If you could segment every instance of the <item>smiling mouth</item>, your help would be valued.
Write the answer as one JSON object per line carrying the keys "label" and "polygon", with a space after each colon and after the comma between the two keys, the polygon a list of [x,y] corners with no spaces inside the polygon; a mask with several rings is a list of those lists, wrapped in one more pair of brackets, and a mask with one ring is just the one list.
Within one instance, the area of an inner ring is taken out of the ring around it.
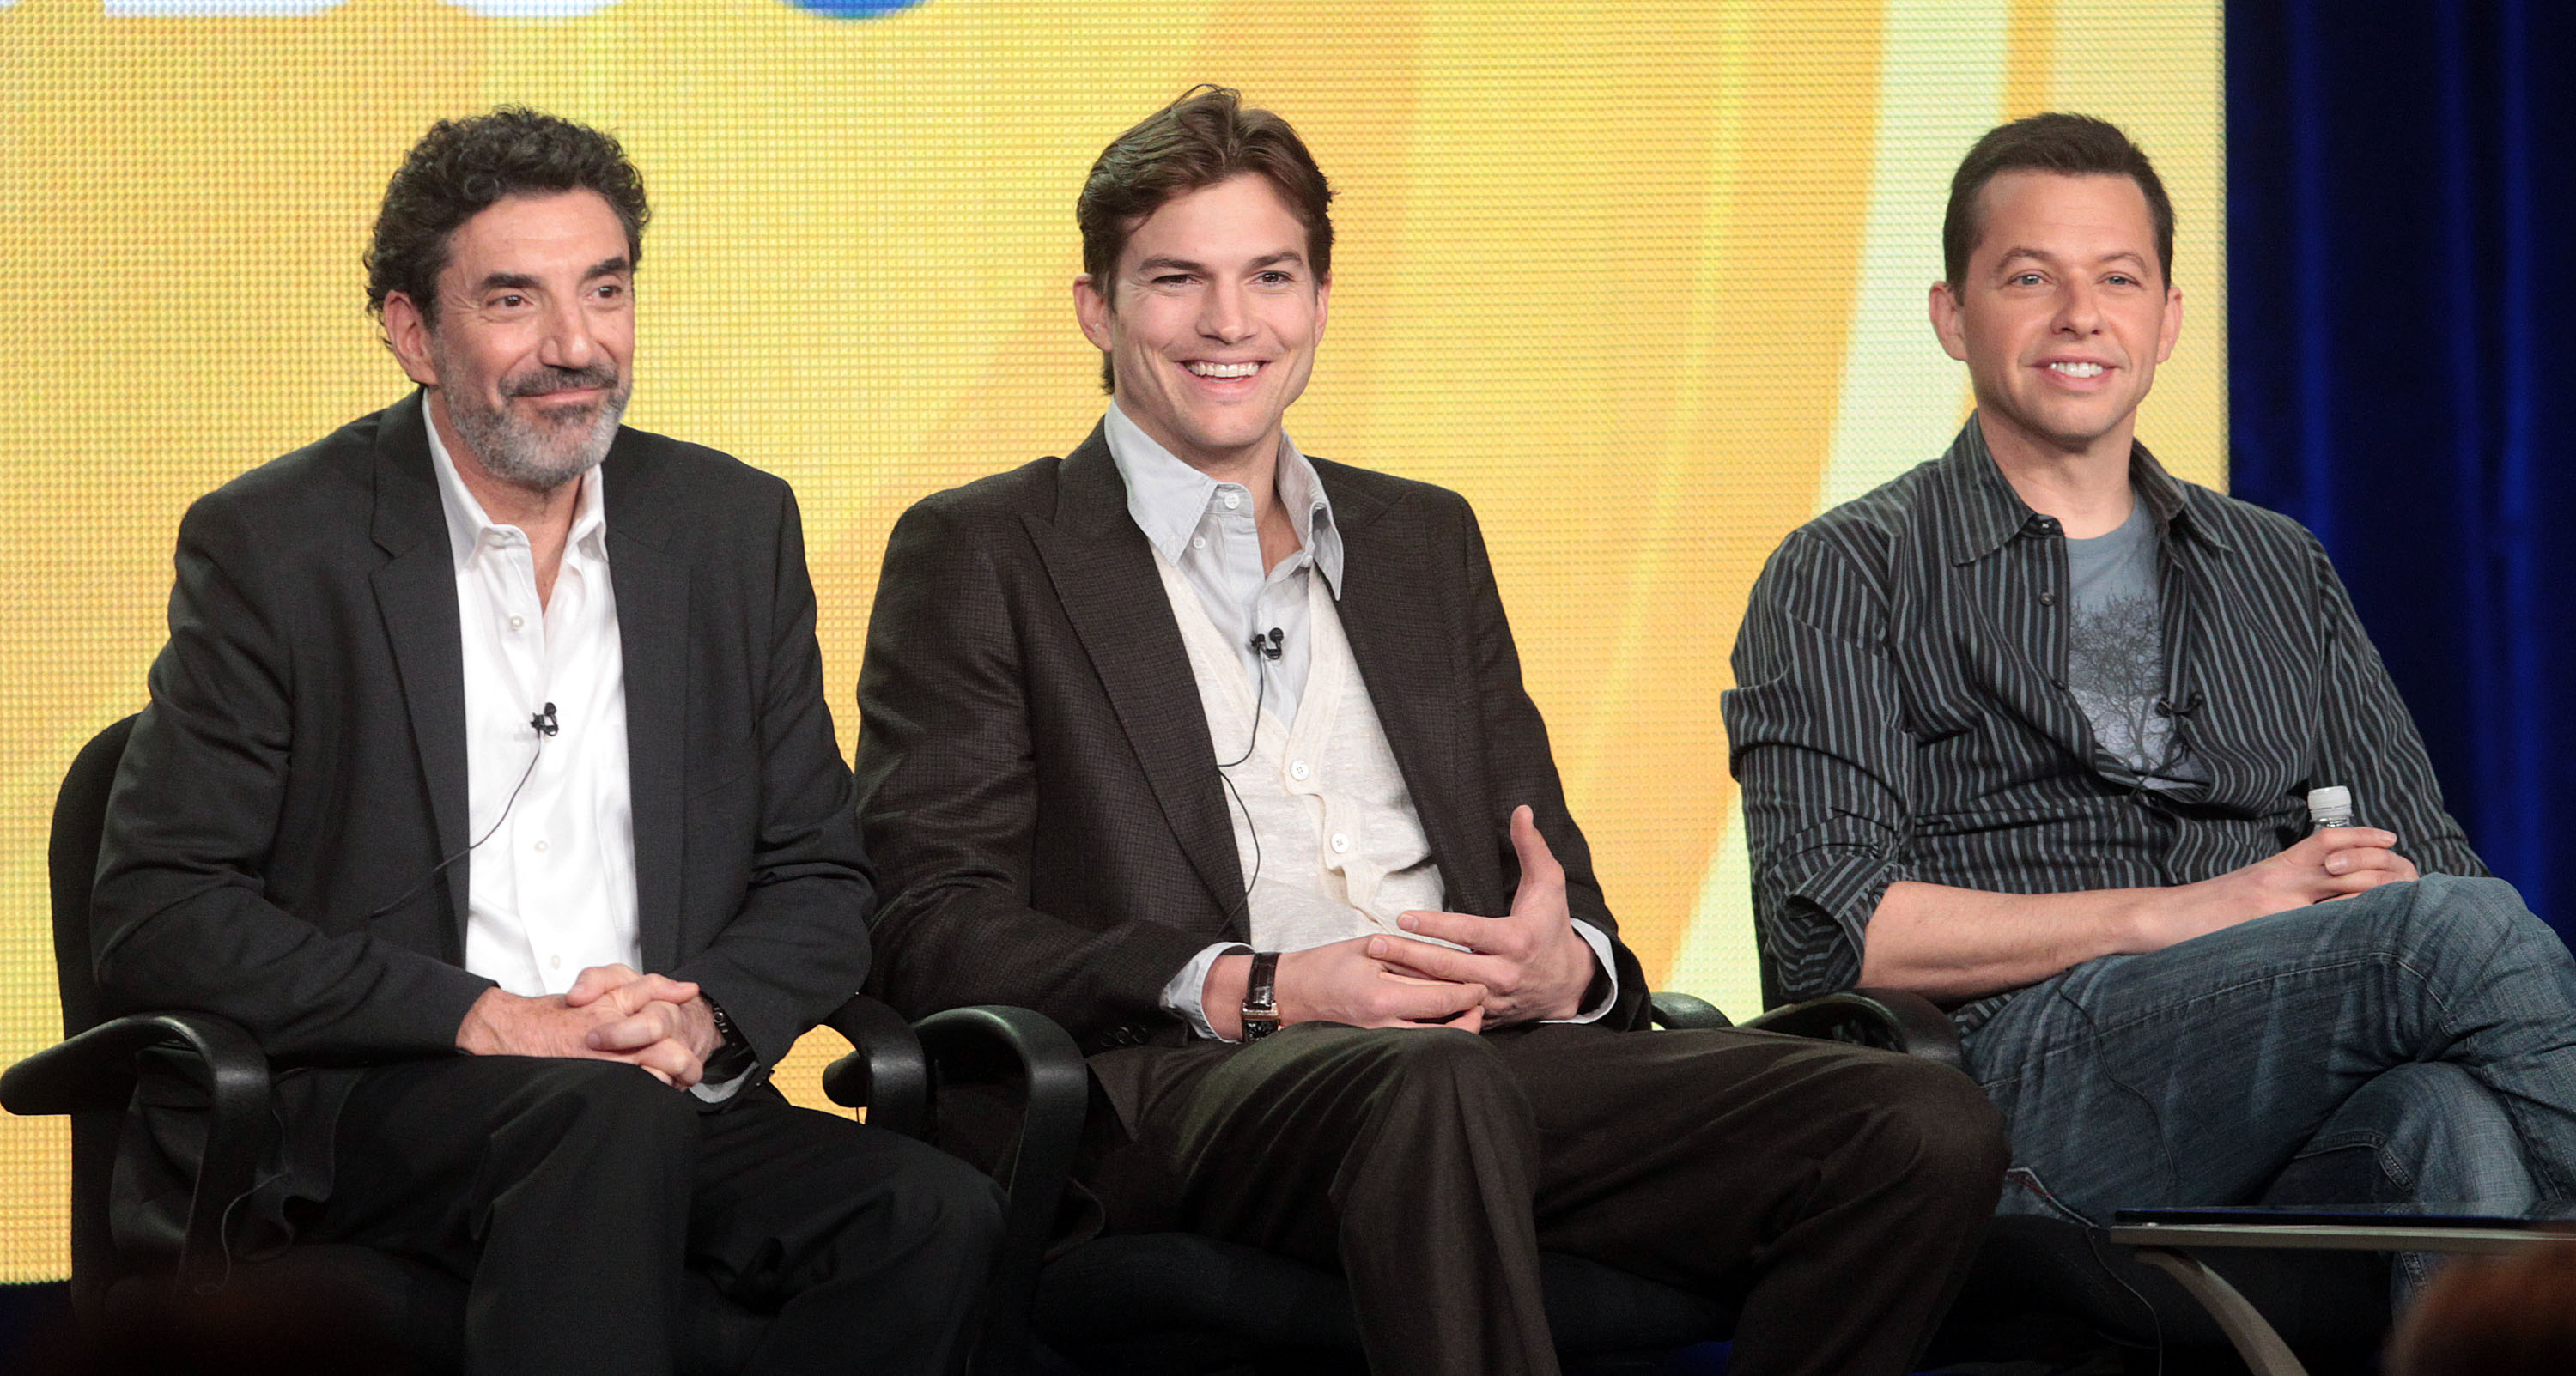
{"label": "smiling mouth", "polygon": [[1238,379],[1252,377],[1264,366],[1258,362],[1220,363],[1194,361],[1184,365],[1187,371],[1196,376],[1214,379]]}
{"label": "smiling mouth", "polygon": [[2105,370],[2104,365],[2090,362],[2057,362],[2046,365],[2048,370],[2070,378],[2090,378],[2100,376]]}

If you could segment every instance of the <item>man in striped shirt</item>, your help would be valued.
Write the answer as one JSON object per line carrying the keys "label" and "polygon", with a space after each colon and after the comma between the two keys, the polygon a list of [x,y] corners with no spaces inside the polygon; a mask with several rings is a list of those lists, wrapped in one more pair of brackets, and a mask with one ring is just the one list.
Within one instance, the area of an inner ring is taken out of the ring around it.
{"label": "man in striped shirt", "polygon": [[[2116,1207],[2427,1199],[2502,1209],[2576,1192],[2576,967],[2562,942],[2487,872],[2446,811],[2420,740],[2319,543],[2293,521],[2170,477],[2133,437],[2136,408],[2179,335],[2183,296],[2170,282],[2172,209],[2148,160],[2116,127],[2086,117],[2048,113],[1992,130],[1954,177],[1931,318],[1945,350],[1968,365],[1978,407],[1947,454],[1791,533],[1754,588],[1724,706],[1749,832],[1768,999],[1775,1003],[1857,984],[1912,988],[1956,1010],[1970,1070],[2007,1115],[2015,1161],[2002,1209],[2106,1220]],[[2307,791],[2349,787],[2358,824],[2309,829]]]}

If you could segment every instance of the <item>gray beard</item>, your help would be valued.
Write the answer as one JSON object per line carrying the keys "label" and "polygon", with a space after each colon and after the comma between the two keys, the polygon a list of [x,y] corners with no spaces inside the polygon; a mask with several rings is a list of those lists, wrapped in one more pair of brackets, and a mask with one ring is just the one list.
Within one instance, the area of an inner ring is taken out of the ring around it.
{"label": "gray beard", "polygon": [[576,417],[559,421],[524,422],[507,410],[485,409],[478,400],[455,394],[446,396],[448,417],[483,468],[497,479],[535,491],[552,491],[582,476],[601,462],[612,444],[632,387],[621,387],[600,403],[586,420]]}

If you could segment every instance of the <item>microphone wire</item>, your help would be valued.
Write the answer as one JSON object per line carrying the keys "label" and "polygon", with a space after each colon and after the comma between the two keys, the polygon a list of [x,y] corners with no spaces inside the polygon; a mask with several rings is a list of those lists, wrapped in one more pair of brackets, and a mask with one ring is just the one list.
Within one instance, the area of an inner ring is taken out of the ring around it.
{"label": "microphone wire", "polygon": [[546,739],[558,733],[559,727],[555,720],[555,704],[548,702],[541,713],[531,715],[530,724],[535,735],[535,748],[522,774],[505,800],[503,809],[482,835],[440,861],[414,885],[395,899],[370,912],[364,920],[371,922],[403,906],[421,894],[447,868],[489,840],[506,820],[540,759]]}

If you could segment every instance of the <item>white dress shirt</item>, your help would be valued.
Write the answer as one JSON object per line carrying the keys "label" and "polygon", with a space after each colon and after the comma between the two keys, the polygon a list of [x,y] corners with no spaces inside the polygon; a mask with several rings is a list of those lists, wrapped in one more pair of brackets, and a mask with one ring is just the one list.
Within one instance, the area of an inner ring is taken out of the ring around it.
{"label": "white dress shirt", "polygon": [[[1252,749],[1252,758],[1226,771],[1244,802],[1233,814],[1240,861],[1251,885],[1247,906],[1253,936],[1267,949],[1294,950],[1381,931],[1421,940],[1393,925],[1402,910],[1438,909],[1446,892],[1337,618],[1343,549],[1327,496],[1310,462],[1282,435],[1275,488],[1298,530],[1301,548],[1265,571],[1249,489],[1217,480],[1183,462],[1136,426],[1113,402],[1104,417],[1104,435],[1126,488],[1130,515],[1152,544],[1193,665],[1220,765]],[[1246,946],[1219,942],[1202,949],[1160,992],[1161,1007],[1184,1018],[1201,1037],[1218,1036],[1204,1013],[1204,984],[1215,959]],[[1594,1022],[1617,1003],[1616,971],[1607,934],[1578,919],[1572,924],[1606,975],[1607,995],[1568,1022]],[[1275,627],[1281,631],[1279,659],[1257,654],[1248,642]],[[1216,675],[1229,658],[1241,676],[1229,682]]]}
{"label": "white dress shirt", "polygon": [[[551,597],[540,607],[531,545],[523,530],[492,522],[460,477],[432,422],[430,441],[455,562],[466,713],[470,840],[466,967],[514,994],[530,997],[564,993],[585,967],[617,963],[641,969],[621,639],[605,544],[604,477],[596,467],[582,478],[574,521]],[[541,738],[530,719],[552,703],[557,734]]]}

